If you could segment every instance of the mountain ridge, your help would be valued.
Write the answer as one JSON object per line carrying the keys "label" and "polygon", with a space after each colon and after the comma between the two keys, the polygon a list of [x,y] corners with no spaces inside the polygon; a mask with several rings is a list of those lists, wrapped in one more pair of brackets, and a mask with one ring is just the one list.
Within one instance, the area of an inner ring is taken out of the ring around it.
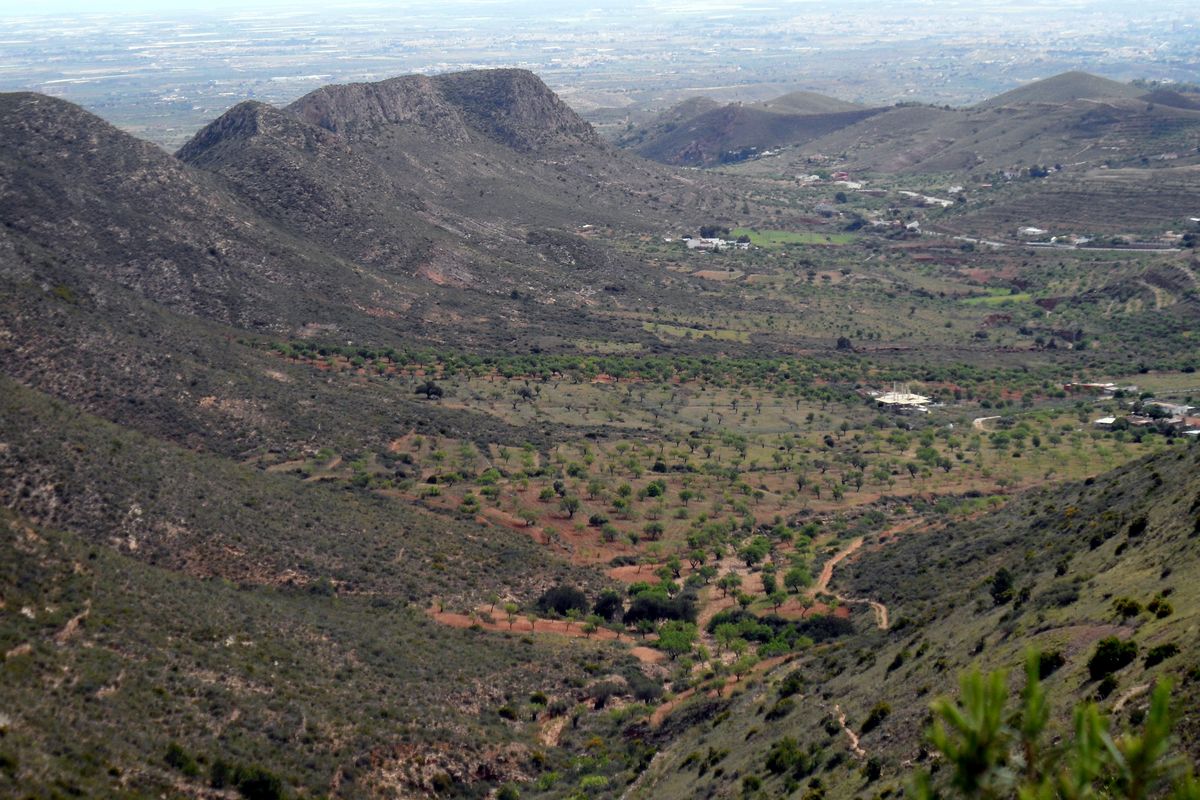
{"label": "mountain ridge", "polygon": [[1134,86],[1078,70],[1061,73],[1027,83],[977,104],[974,108],[990,108],[1037,103],[1059,104],[1078,100],[1137,97],[1143,92]]}
{"label": "mountain ridge", "polygon": [[492,69],[439,74],[402,76],[379,82],[324,86],[287,105],[286,110],[299,118],[330,131],[360,138],[385,125],[415,125],[429,130],[447,143],[466,144],[474,131],[520,151],[531,152],[558,145],[601,146],[601,138],[533,73],[522,69]]}

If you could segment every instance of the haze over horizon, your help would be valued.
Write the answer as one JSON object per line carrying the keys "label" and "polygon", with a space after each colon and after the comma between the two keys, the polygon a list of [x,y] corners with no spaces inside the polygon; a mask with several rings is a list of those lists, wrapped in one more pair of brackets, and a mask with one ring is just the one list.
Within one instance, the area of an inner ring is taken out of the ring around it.
{"label": "haze over horizon", "polygon": [[531,69],[595,124],[620,125],[702,91],[716,99],[753,101],[800,89],[867,104],[913,101],[945,105],[967,105],[1028,81],[1068,70],[1086,70],[1115,79],[1192,80],[1200,63],[1200,38],[1190,4],[1176,0],[1151,6],[1127,2],[1027,3],[1017,8],[1001,3],[895,1],[763,3],[750,0],[640,3],[606,0],[582,4],[488,0],[317,3],[263,0],[160,4],[135,0],[109,0],[99,3],[59,0],[35,8],[4,2],[7,33],[0,41],[0,91],[33,90],[79,102],[129,131],[169,147],[177,146],[208,120],[244,98],[284,104],[323,84],[378,80],[396,75],[511,66]]}

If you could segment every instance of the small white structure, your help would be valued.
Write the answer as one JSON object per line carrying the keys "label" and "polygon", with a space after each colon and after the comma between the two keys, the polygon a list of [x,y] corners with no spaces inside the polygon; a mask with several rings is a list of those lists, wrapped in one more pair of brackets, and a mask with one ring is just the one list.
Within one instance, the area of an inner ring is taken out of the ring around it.
{"label": "small white structure", "polygon": [[1101,428],[1110,428],[1116,423],[1116,418],[1112,416],[1108,416],[1106,417],[1098,418],[1093,423],[1094,426]]}
{"label": "small white structure", "polygon": [[876,403],[894,410],[909,410],[929,413],[927,408],[932,398],[913,393],[909,389],[908,384],[894,384],[892,391],[881,394],[876,397]]}
{"label": "small white structure", "polygon": [[1040,228],[1029,226],[1018,229],[1018,235],[1024,237],[1033,237],[1045,235],[1048,231]]}
{"label": "small white structure", "polygon": [[705,250],[720,251],[731,248],[742,250],[746,250],[750,249],[750,242],[741,242],[734,240],[727,240],[719,238],[684,238],[683,240],[689,250]]}

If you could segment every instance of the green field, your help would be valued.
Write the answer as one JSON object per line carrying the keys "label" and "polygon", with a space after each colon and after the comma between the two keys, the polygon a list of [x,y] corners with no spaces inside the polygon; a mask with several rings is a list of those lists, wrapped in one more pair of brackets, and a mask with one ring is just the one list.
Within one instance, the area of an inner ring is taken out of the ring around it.
{"label": "green field", "polygon": [[993,293],[986,296],[969,298],[962,301],[965,304],[971,306],[998,306],[1010,304],[1025,303],[1033,301],[1032,295],[1028,293],[1009,293],[1005,290],[1004,293]]}
{"label": "green field", "polygon": [[737,238],[743,235],[749,236],[752,244],[757,247],[775,249],[795,245],[848,245],[856,241],[856,235],[845,233],[828,233],[805,231],[761,230],[749,228],[737,228],[732,230],[730,236]]}

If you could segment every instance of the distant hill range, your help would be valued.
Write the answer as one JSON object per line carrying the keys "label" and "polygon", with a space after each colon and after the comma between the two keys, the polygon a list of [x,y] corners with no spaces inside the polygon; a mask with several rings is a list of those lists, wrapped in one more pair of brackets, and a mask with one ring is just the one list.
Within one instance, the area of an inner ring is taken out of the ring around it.
{"label": "distant hill range", "polygon": [[1072,71],[1029,83],[979,103],[974,108],[992,108],[1040,103],[1057,104],[1068,103],[1080,100],[1095,100],[1139,97],[1144,92],[1135,86],[1079,71]]}
{"label": "distant hill range", "polygon": [[[523,70],[502,70],[324,88],[283,109],[254,102],[240,103],[202,130],[174,156],[65,101],[33,93],[0,94],[0,372],[122,424],[182,443],[236,451],[251,444],[197,404],[196,397],[219,394],[268,368],[228,342],[241,335],[365,342],[411,347],[464,347],[520,353],[579,339],[607,339],[629,326],[618,317],[584,312],[601,301],[611,310],[689,303],[701,280],[647,269],[632,257],[581,234],[591,227],[650,232],[734,206],[731,193],[703,176],[684,176],[606,145],[536,77]],[[400,407],[364,404],[364,420],[376,415],[463,436],[485,428],[425,407]],[[264,414],[253,441],[272,440],[302,403],[319,417],[341,401],[292,396],[287,383],[270,386],[290,411]],[[537,440],[539,431],[512,433],[513,441]],[[302,423],[313,430],[333,424],[332,419]]]}
{"label": "distant hill range", "polygon": [[489,70],[321,88],[285,108],[243,101],[207,126],[173,156],[68,102],[32,93],[0,95],[0,243],[8,251],[0,275],[99,292],[128,290],[174,311],[248,329],[294,335],[315,325],[379,339],[402,333],[437,340],[439,326],[453,324],[457,340],[476,329],[490,341],[500,336],[513,293],[530,299],[523,312],[571,325],[571,308],[606,290],[633,298],[667,289],[628,278],[634,263],[575,234],[583,227],[613,225],[632,231],[734,202],[718,188],[619,151],[607,144],[533,74],[522,70]]}
{"label": "distant hill range", "polygon": [[709,166],[752,161],[744,170],[774,174],[800,171],[815,160],[832,159],[847,168],[860,171],[913,173],[1000,169],[1019,164],[1128,164],[1143,158],[1172,160],[1195,158],[1200,141],[1200,96],[1164,88],[1146,89],[1081,72],[1070,72],[1029,83],[971,107],[954,109],[910,104],[884,108],[868,108],[809,93],[790,94],[765,103],[718,105],[696,97],[672,108],[645,126],[622,136],[616,143],[650,159],[676,165]]}
{"label": "distant hill range", "polygon": [[669,109],[643,127],[629,132],[618,139],[617,144],[647,158],[668,164],[686,166],[707,166],[740,161],[778,146],[800,144],[836,131],[883,112],[884,108],[870,108],[809,92],[794,92],[771,100],[752,104],[733,103],[721,105],[705,97],[690,98]]}

